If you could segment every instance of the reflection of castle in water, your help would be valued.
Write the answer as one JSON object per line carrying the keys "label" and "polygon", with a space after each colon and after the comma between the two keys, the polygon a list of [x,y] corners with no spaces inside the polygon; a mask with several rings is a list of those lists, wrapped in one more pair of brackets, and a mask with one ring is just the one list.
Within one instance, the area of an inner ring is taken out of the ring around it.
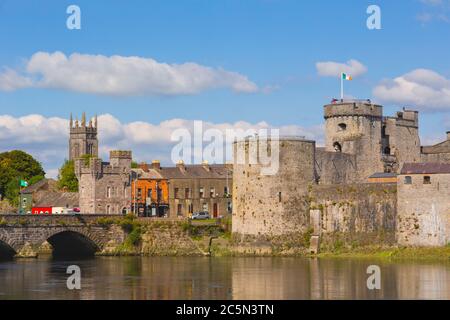
{"label": "reflection of castle in water", "polygon": [[[59,262],[38,260],[15,262],[13,268],[8,263],[0,265],[0,294],[1,298],[38,299],[133,299],[140,300],[173,299],[244,299],[261,300],[274,299],[278,300],[299,299],[450,299],[450,263],[425,264],[421,263],[385,263],[353,259],[254,258],[204,258],[148,257],[144,258],[132,257],[110,257],[75,262],[82,269],[82,290],[68,290],[66,286],[67,275],[65,271],[66,267],[74,262]],[[381,269],[381,290],[368,290],[366,283],[368,276],[367,267],[372,264],[378,264]]]}
{"label": "reflection of castle in water", "polygon": [[331,259],[310,259],[288,258],[277,259],[251,258],[247,259],[237,259],[233,264],[232,277],[233,299],[278,300],[295,299],[323,299],[327,300],[346,299],[450,299],[450,269],[448,264],[439,265],[409,264],[396,264],[375,262],[381,269],[381,290],[368,290],[366,281],[369,276],[366,272],[368,266],[375,263],[374,262],[363,260]]}

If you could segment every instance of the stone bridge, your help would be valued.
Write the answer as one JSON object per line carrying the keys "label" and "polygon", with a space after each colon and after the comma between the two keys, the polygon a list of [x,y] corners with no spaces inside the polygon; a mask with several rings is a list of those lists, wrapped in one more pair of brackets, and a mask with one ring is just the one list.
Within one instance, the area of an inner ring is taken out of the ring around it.
{"label": "stone bridge", "polygon": [[26,215],[8,214],[6,215],[0,215],[0,258],[21,257],[36,257],[39,253],[41,247],[48,243],[52,246],[54,256],[72,256],[76,257],[95,254],[97,252],[105,252],[109,245],[119,244],[124,241],[125,234],[121,228],[115,224],[106,223],[104,218],[121,218],[121,215],[107,215],[91,214],[69,215]]}

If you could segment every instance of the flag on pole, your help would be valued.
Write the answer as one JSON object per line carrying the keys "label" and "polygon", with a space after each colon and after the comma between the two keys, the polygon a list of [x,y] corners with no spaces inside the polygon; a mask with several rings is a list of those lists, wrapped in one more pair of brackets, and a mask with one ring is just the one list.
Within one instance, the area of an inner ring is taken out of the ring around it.
{"label": "flag on pole", "polygon": [[345,73],[342,73],[342,78],[343,80],[347,80],[350,81],[354,79],[349,75]]}
{"label": "flag on pole", "polygon": [[347,74],[342,72],[341,75],[340,84],[341,82],[341,101],[343,101],[344,97],[344,83],[343,85],[344,80],[351,81],[352,79],[352,77],[351,76]]}
{"label": "flag on pole", "polygon": [[24,180],[20,180],[20,187],[27,187],[28,186],[28,182]]}

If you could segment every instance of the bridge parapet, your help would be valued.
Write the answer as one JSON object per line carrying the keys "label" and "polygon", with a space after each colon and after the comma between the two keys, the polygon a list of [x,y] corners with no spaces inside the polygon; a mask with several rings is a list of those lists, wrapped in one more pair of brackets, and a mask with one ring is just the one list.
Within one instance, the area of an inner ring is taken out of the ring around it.
{"label": "bridge parapet", "polygon": [[55,215],[36,215],[10,214],[0,214],[0,227],[6,225],[41,225],[45,226],[52,225],[77,225],[96,224],[102,218],[122,218],[124,215],[102,214],[83,214],[69,215],[65,214]]}
{"label": "bridge parapet", "polygon": [[13,252],[16,256],[36,256],[39,247],[46,241],[57,246],[60,251],[67,247],[67,251],[73,246],[86,244],[97,251],[102,251],[105,246],[110,243],[119,243],[123,242],[125,235],[123,230],[117,225],[104,222],[122,219],[123,215],[88,214],[66,215],[34,215],[2,214],[0,217],[0,249],[6,248],[9,253]]}

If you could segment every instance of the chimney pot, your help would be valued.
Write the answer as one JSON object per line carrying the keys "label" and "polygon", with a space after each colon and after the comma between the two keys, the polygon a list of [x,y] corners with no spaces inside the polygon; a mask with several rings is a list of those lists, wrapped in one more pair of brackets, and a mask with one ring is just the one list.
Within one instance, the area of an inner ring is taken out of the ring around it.
{"label": "chimney pot", "polygon": [[152,168],[155,169],[159,170],[161,168],[160,163],[160,161],[158,160],[153,160],[152,163]]}

